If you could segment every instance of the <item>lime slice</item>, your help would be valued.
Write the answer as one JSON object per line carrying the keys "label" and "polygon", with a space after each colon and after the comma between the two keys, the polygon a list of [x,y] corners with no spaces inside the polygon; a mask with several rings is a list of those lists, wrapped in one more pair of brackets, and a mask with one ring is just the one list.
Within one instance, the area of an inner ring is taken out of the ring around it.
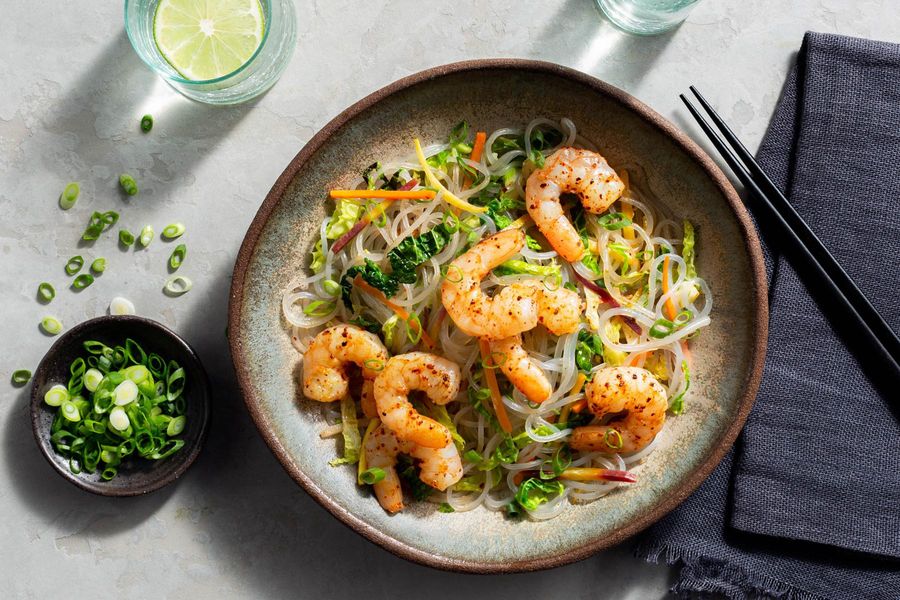
{"label": "lime slice", "polygon": [[161,55],[184,77],[191,80],[208,80],[226,75],[236,70],[248,61],[262,42],[265,26],[263,11],[259,0],[161,0],[156,9],[153,26],[154,38]]}

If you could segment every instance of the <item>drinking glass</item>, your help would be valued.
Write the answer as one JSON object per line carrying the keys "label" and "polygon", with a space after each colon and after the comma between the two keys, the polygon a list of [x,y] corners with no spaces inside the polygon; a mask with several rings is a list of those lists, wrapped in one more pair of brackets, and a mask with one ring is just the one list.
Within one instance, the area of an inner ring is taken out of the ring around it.
{"label": "drinking glass", "polygon": [[681,23],[699,0],[596,0],[598,6],[613,24],[628,32],[641,35],[653,35],[672,29]]}
{"label": "drinking glass", "polygon": [[282,74],[292,56],[296,41],[296,16],[292,0],[260,0],[265,24],[262,41],[250,59],[234,71],[218,78],[206,80],[192,80],[182,77],[161,54],[154,39],[153,22],[159,0],[125,0],[125,29],[133,48],[146,65],[161,77],[173,88],[188,98],[208,104],[225,105],[241,103],[258,96],[271,88]]}

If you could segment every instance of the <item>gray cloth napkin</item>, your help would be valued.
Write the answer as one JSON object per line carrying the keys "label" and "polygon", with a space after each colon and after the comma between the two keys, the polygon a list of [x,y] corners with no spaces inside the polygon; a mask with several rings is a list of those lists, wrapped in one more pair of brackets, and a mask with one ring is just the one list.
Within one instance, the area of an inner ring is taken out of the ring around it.
{"label": "gray cloth napkin", "polygon": [[[877,391],[854,356],[845,346],[790,263],[778,254],[777,243],[765,244],[770,280],[770,335],[766,367],[759,396],[736,448],[693,496],[644,535],[637,551],[649,559],[683,563],[675,593],[718,592],[730,597],[843,598],[899,599],[900,591],[900,430],[895,404],[900,390]],[[895,330],[900,324],[900,45],[808,32],[760,150],[757,160]]]}

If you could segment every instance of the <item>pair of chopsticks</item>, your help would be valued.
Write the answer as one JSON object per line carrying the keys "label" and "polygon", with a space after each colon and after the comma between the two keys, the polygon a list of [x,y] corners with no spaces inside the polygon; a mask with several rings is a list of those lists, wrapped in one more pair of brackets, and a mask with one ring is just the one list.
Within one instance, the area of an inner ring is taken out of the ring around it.
{"label": "pair of chopsticks", "polygon": [[758,220],[774,225],[780,234],[788,257],[801,273],[819,288],[814,294],[820,302],[849,320],[851,326],[842,329],[852,334],[859,350],[866,352],[866,357],[856,352],[861,363],[874,358],[883,366],[894,369],[894,381],[900,379],[900,339],[859,288],[762,169],[738,138],[694,86],[689,87],[721,133],[721,137],[683,93],[680,97],[705,133],[755,201],[754,214]]}

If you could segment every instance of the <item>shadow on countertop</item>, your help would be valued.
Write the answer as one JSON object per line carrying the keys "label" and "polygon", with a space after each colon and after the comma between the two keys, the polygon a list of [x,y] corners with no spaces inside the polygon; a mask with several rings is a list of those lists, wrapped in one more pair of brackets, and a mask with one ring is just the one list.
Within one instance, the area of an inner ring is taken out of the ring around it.
{"label": "shadow on countertop", "polygon": [[78,488],[66,481],[57,474],[40,453],[34,439],[31,426],[29,405],[31,385],[18,391],[13,400],[15,406],[7,417],[2,453],[13,484],[7,489],[20,496],[21,501],[49,525],[56,524],[62,530],[78,534],[102,537],[133,528],[152,516],[167,500],[175,489],[173,485],[144,496],[129,498],[111,498],[94,495]]}

